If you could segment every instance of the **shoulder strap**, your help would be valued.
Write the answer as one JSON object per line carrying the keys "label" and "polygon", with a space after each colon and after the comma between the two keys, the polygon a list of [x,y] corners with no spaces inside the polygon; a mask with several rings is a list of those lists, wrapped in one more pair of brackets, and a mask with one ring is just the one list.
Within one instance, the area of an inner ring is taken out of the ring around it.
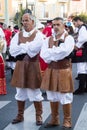
{"label": "shoulder strap", "polygon": [[87,25],[85,24],[82,25],[83,27],[84,25],[87,30]]}
{"label": "shoulder strap", "polygon": [[49,41],[49,48],[52,48],[53,45],[58,46],[58,41],[53,41],[53,36],[50,36]]}
{"label": "shoulder strap", "polygon": [[87,25],[86,24],[82,24],[78,30],[78,33],[82,26],[83,28],[83,25],[86,29],[87,31]]}
{"label": "shoulder strap", "polygon": [[58,46],[65,41],[65,39],[68,35],[66,32],[64,35],[64,39],[60,39],[58,42]]}
{"label": "shoulder strap", "polygon": [[58,46],[63,42],[65,41],[65,39],[68,35],[69,34],[65,33],[64,38],[64,40],[61,39],[57,41],[53,41],[53,37],[52,35],[49,39],[49,46],[51,49],[53,45]]}
{"label": "shoulder strap", "polygon": [[34,31],[32,35],[29,37],[23,37],[23,33],[22,30],[19,34],[19,43],[26,43],[28,41],[29,42],[33,41],[36,35],[37,31]]}

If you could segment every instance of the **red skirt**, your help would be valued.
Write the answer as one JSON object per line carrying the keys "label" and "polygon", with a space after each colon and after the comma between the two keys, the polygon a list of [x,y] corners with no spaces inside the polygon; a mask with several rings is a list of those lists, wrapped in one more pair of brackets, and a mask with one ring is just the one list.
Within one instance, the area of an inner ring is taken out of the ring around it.
{"label": "red skirt", "polygon": [[6,87],[6,81],[5,77],[4,64],[3,58],[0,56],[0,95],[7,94]]}

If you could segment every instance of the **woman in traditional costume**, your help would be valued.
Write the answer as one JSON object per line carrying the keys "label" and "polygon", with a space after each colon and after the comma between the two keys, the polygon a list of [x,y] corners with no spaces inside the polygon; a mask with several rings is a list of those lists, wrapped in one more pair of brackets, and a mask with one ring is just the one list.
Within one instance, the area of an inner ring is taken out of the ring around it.
{"label": "woman in traditional costume", "polygon": [[4,63],[5,65],[4,60],[2,54],[3,53],[7,52],[6,51],[6,41],[5,41],[3,32],[1,28],[0,29],[0,95],[2,95],[7,94],[6,87],[6,81],[5,74],[5,70]]}

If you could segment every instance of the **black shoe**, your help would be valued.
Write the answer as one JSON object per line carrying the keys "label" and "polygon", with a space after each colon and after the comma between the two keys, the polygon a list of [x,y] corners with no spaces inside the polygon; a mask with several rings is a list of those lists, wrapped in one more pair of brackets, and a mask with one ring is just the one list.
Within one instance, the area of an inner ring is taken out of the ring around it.
{"label": "black shoe", "polygon": [[84,91],[87,93],[87,89],[86,87]]}
{"label": "black shoe", "polygon": [[79,89],[75,90],[76,91],[72,94],[77,95],[85,93],[84,92],[84,91],[78,88]]}
{"label": "black shoe", "polygon": [[78,76],[74,79],[79,80],[79,77]]}

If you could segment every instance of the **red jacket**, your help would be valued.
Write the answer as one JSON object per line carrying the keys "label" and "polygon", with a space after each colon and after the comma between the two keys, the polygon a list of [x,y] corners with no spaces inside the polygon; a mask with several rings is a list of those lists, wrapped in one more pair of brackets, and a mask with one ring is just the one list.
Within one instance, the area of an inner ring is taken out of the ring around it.
{"label": "red jacket", "polygon": [[10,44],[11,39],[12,35],[12,32],[10,30],[6,29],[2,30],[4,31],[6,40],[7,42],[7,46],[11,45]]}

